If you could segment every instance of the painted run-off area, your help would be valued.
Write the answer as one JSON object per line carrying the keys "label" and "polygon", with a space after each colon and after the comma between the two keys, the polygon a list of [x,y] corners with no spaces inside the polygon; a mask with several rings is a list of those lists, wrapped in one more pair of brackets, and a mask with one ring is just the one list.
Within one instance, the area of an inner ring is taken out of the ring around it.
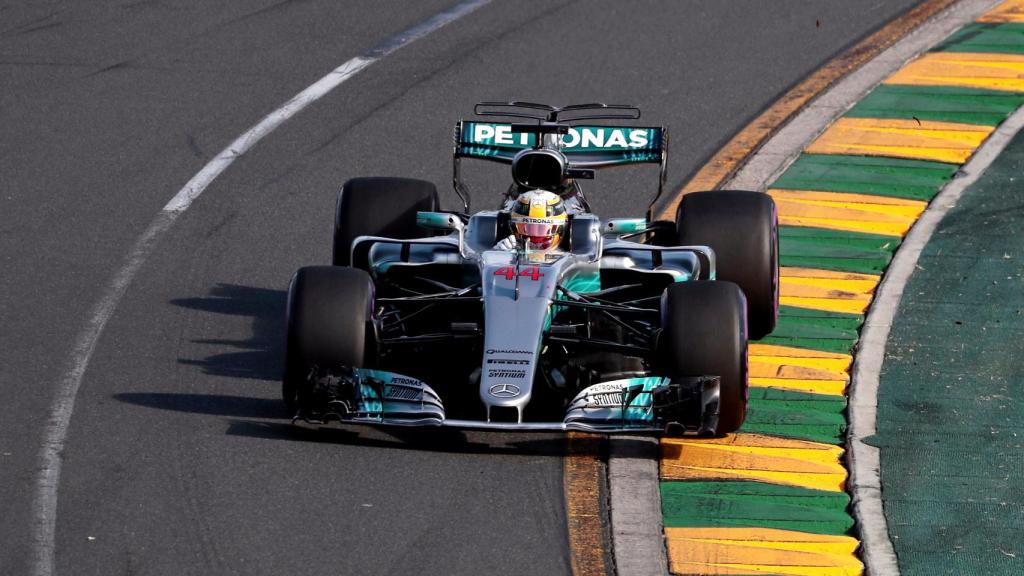
{"label": "painted run-off area", "polygon": [[1019,488],[1024,484],[1024,365],[1019,361],[1024,323],[1024,213],[1021,209],[1021,184],[1024,180],[1024,134],[1020,132],[980,179],[972,185],[943,219],[918,260],[919,267],[911,277],[890,334],[880,380],[877,433],[866,441],[880,448],[883,496],[889,530],[903,576],[942,574],[1024,574],[1024,496]]}
{"label": "painted run-off area", "polygon": [[842,461],[845,426],[845,392],[859,328],[881,276],[902,239],[929,202],[1003,120],[1024,103],[1024,0],[1006,1],[890,77],[813,142],[768,191],[779,205],[782,316],[777,331],[750,348],[751,394],[747,421],[740,433],[718,440],[665,439],[662,444],[663,512],[672,572],[684,574],[858,574],[862,572],[845,489],[846,472]]}

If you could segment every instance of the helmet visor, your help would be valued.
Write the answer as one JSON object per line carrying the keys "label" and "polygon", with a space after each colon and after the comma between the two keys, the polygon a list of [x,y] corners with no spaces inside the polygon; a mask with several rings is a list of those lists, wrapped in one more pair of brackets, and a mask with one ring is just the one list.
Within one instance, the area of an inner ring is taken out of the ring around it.
{"label": "helmet visor", "polygon": [[562,227],[562,223],[540,222],[533,221],[531,222],[515,222],[516,234],[521,238],[530,242],[530,246],[539,249],[545,249],[550,247],[561,233]]}

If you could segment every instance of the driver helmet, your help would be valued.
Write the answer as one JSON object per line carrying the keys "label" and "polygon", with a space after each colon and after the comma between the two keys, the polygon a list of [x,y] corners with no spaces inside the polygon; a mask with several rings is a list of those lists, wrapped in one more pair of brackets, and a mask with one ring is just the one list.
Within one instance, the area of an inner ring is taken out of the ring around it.
{"label": "driver helmet", "polygon": [[567,224],[567,216],[564,202],[558,194],[544,190],[530,190],[520,194],[512,207],[510,219],[513,233],[523,246],[532,249],[546,251],[553,250],[559,246]]}

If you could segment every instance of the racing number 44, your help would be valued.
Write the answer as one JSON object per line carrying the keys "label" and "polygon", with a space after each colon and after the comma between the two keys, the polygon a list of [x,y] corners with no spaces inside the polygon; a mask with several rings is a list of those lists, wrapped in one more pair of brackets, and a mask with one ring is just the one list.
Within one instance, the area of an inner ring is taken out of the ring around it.
{"label": "racing number 44", "polygon": [[[545,275],[540,270],[539,266],[534,265],[519,269],[518,276],[528,278],[532,281],[537,281]],[[494,276],[504,276],[506,280],[513,280],[517,275],[515,266],[506,266],[501,268],[500,268],[494,272]]]}

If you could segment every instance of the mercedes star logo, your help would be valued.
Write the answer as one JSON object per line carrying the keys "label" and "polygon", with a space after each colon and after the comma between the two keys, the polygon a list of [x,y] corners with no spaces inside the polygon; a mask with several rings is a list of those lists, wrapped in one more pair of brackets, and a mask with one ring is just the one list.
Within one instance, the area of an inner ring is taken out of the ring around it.
{"label": "mercedes star logo", "polygon": [[493,396],[499,398],[512,398],[518,396],[520,393],[520,389],[518,386],[511,384],[504,383],[494,385],[489,388],[489,393]]}

